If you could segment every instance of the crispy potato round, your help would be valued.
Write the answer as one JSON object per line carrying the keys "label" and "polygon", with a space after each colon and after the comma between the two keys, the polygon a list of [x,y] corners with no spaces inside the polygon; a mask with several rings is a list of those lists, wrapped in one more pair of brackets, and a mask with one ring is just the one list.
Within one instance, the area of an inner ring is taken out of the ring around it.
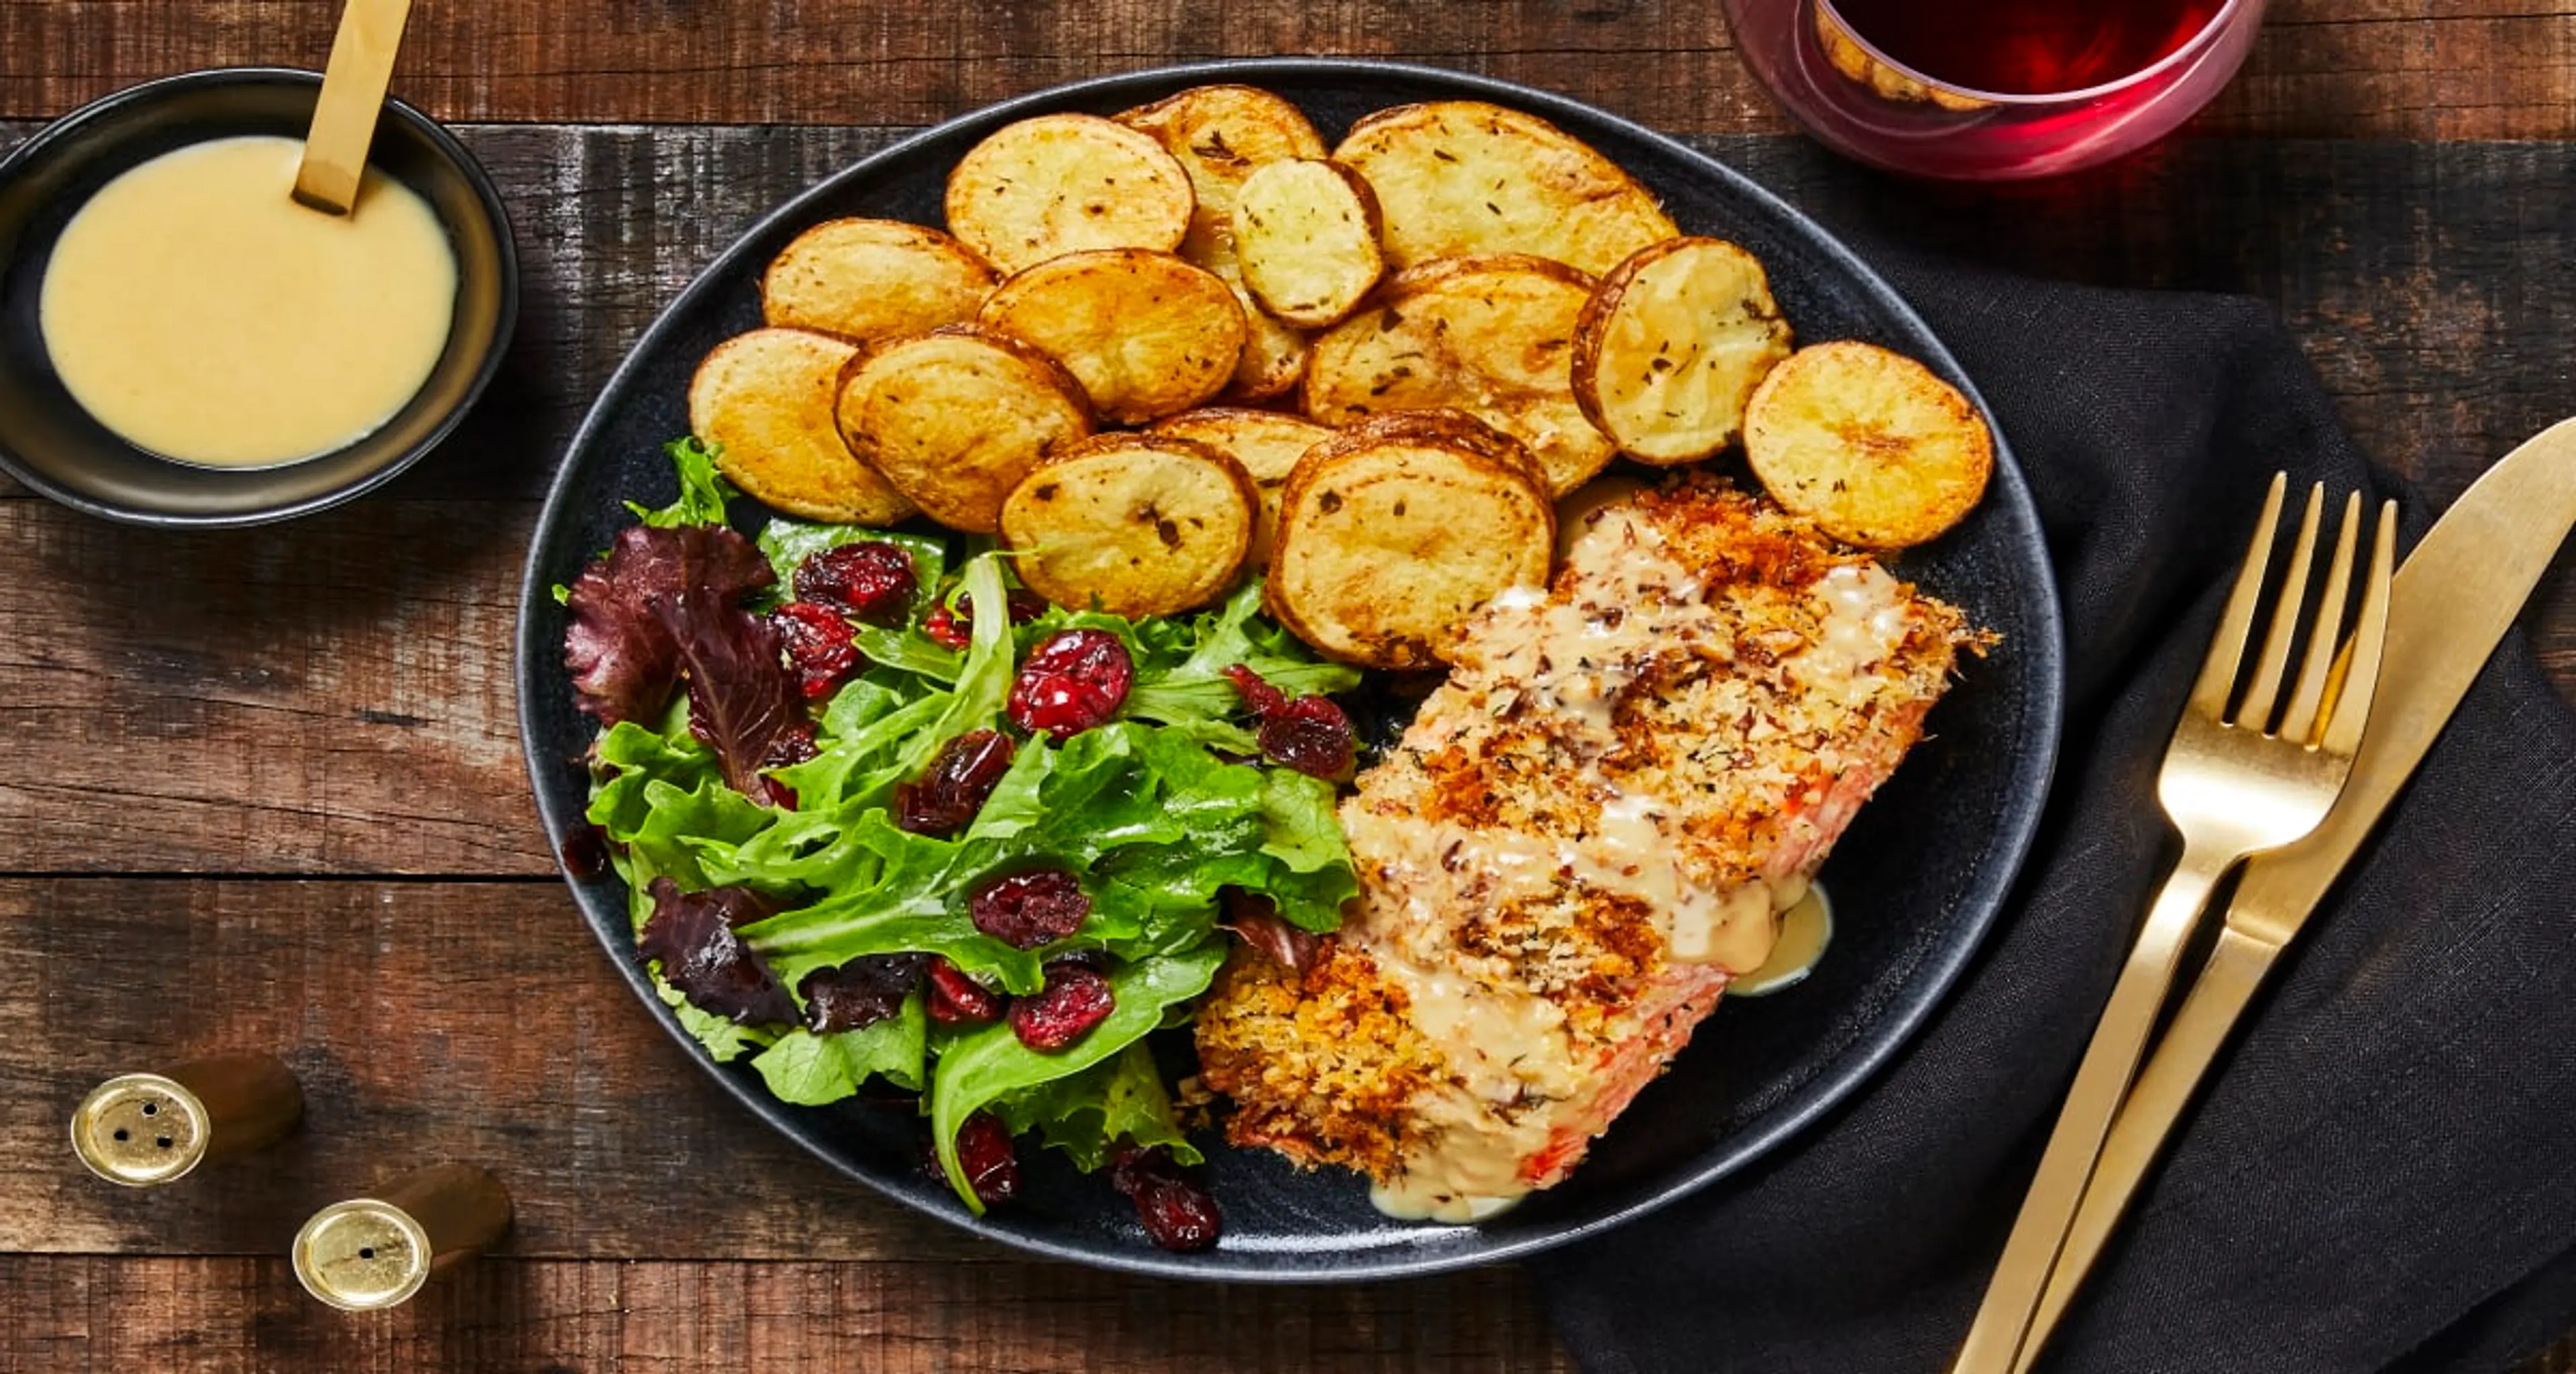
{"label": "crispy potato round", "polygon": [[1005,498],[1048,452],[1092,434],[1091,414],[1079,383],[1044,353],[1018,340],[969,326],[949,326],[923,334],[882,341],[861,351],[842,369],[835,413],[843,440],[932,518],[954,529],[993,533]]}
{"label": "crispy potato round", "polygon": [[818,330],[862,342],[969,321],[998,279],[989,266],[957,240],[935,230],[898,221],[858,218],[829,219],[802,232],[772,260],[760,283],[764,318],[767,324]]}
{"label": "crispy potato round", "polygon": [[1188,230],[1196,203],[1188,174],[1158,140],[1135,129],[1092,115],[1058,112],[1005,125],[969,150],[950,173],[944,202],[950,232],[1006,274],[1066,253],[1120,247],[1174,250]]}
{"label": "crispy potato round", "polygon": [[1224,232],[1233,214],[1235,189],[1260,165],[1280,159],[1323,157],[1326,145],[1300,108],[1277,94],[1242,84],[1193,87],[1156,102],[1119,113],[1115,121],[1153,136],[1184,167],[1199,203],[1193,231],[1217,234]]}
{"label": "crispy potato round", "polygon": [[978,325],[1025,340],[1059,361],[1084,387],[1096,412],[1118,423],[1139,423],[1190,408],[1217,393],[1234,373],[1244,338],[1243,311],[1235,294],[1221,279],[1170,254],[1132,248],[1070,253],[1015,274],[994,291],[978,314]]}
{"label": "crispy potato round", "polygon": [[1863,342],[1839,341],[1802,348],[1772,370],[1753,395],[1745,418],[1745,447],[1752,470],[1775,501],[1846,543],[1873,549],[1898,549],[1926,542],[1956,524],[1981,498],[1993,466],[1993,441],[1987,424],[1965,397],[1916,361]]}
{"label": "crispy potato round", "polygon": [[1239,85],[1193,87],[1157,102],[1120,113],[1117,121],[1155,136],[1188,172],[1197,207],[1179,250],[1183,258],[1214,273],[1236,288],[1248,330],[1237,370],[1223,395],[1237,401],[1264,401],[1293,389],[1304,373],[1307,346],[1302,333],[1262,312],[1244,285],[1232,230],[1237,188],[1258,166],[1285,158],[1322,158],[1326,147],[1302,111],[1274,93]]}
{"label": "crispy potato round", "polygon": [[1017,485],[1003,506],[999,528],[1023,583],[1056,604],[1129,616],[1174,613],[1207,603],[1236,581],[1252,543],[1258,498],[1253,480],[1239,463],[1211,446],[1184,439],[1123,433],[1101,435],[1057,451]]}
{"label": "crispy potato round", "polygon": [[707,354],[693,374],[687,395],[691,431],[717,449],[717,467],[742,490],[784,512],[814,520],[871,525],[893,524],[915,513],[911,501],[843,443],[834,426],[833,409],[839,373],[857,349],[845,340],[798,329],[762,328],[725,340]]}
{"label": "crispy potato round", "polygon": [[1676,236],[1678,230],[1650,193],[1607,157],[1536,116],[1481,102],[1449,101],[1393,107],[1359,121],[1332,155],[1359,172],[1375,191],[1383,212],[1382,240],[1389,260],[1398,270],[1441,257],[1524,252],[1562,262],[1588,273],[1604,273],[1640,248]]}
{"label": "crispy potato round", "polygon": [[1274,543],[1281,488],[1297,460],[1314,445],[1334,436],[1334,431],[1301,418],[1278,412],[1231,408],[1203,408],[1184,412],[1156,423],[1149,433],[1204,443],[1235,459],[1250,475],[1259,491],[1260,510],[1247,565],[1256,569],[1267,568]]}
{"label": "crispy potato round", "polygon": [[1587,419],[1570,389],[1575,326],[1595,287],[1591,279],[1563,264],[1521,254],[1434,260],[1398,274],[1379,289],[1377,304],[1315,339],[1305,384],[1304,408],[1311,419],[1339,426],[1375,413],[1438,407],[1462,409],[1524,443],[1546,471],[1552,492],[1561,495],[1598,473],[1615,454],[1616,445]]}
{"label": "crispy potato round", "polygon": [[1761,263],[1750,252],[1719,239],[1678,238],[1640,250],[1602,280],[1577,323],[1571,387],[1586,416],[1625,452],[1647,463],[1676,464],[1707,458],[1735,440],[1741,432],[1745,404],[1765,375],[1791,352],[1791,333],[1772,298]]}
{"label": "crispy potato round", "polygon": [[1426,414],[1372,419],[1316,446],[1298,461],[1283,490],[1278,540],[1264,594],[1265,609],[1320,653],[1345,662],[1396,669],[1435,667],[1452,634],[1467,615],[1508,587],[1545,585],[1554,544],[1553,509],[1535,463],[1518,453],[1519,444],[1459,414]]}
{"label": "crispy potato round", "polygon": [[1246,320],[1246,339],[1235,371],[1219,398],[1244,403],[1268,401],[1293,391],[1305,375],[1311,349],[1307,334],[1266,314],[1240,280],[1240,266],[1230,265],[1222,269],[1210,267],[1235,290]]}
{"label": "crispy potato round", "polygon": [[1233,233],[1245,284],[1268,313],[1294,326],[1323,327],[1339,322],[1357,308],[1385,272],[1385,257],[1378,244],[1378,205],[1368,183],[1349,168],[1318,158],[1270,162],[1256,169],[1237,191]]}

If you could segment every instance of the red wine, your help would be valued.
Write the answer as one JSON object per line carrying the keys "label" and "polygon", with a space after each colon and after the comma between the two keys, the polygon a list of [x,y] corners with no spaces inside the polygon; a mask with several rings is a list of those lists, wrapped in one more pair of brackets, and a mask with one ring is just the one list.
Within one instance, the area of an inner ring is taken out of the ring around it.
{"label": "red wine", "polygon": [[1942,83],[1969,90],[2009,94],[2049,95],[2101,86],[2137,72],[2184,46],[2206,28],[2226,0],[1825,0],[1849,30],[1894,60]]}

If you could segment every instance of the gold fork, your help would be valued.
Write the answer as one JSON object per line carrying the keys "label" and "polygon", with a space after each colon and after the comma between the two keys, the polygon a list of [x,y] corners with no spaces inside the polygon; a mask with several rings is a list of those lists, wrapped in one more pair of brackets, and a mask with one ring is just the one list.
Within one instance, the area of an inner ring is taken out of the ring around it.
{"label": "gold fork", "polygon": [[2134,1077],[2187,938],[2219,879],[2247,855],[2293,842],[2318,827],[2348,779],[2379,672],[2393,559],[2394,503],[2383,509],[2348,665],[2338,671],[2336,655],[2361,523],[2361,497],[2349,495],[2301,670],[2276,730],[2271,728],[2310,576],[2324,497],[2322,483],[2312,489],[2257,661],[2235,714],[2228,712],[2262,593],[2287,479],[2275,476],[2215,638],[2165,756],[2157,784],[2160,802],[2183,841],[2182,854],[2153,903],[2092,1038],[1974,1322],[1951,1368],[1951,1374],[2011,1374],[2115,1115]]}

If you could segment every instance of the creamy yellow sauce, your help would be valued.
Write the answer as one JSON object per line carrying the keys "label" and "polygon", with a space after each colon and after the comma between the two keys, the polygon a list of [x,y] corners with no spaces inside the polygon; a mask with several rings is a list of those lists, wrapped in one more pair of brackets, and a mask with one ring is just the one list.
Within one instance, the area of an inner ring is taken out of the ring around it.
{"label": "creamy yellow sauce", "polygon": [[1778,934],[1769,956],[1758,969],[1730,980],[1726,992],[1731,997],[1763,996],[1803,981],[1821,959],[1834,933],[1831,902],[1821,885],[1812,885],[1781,915]]}
{"label": "creamy yellow sauce", "polygon": [[57,243],[42,282],[38,311],[46,350],[70,395],[100,423],[135,445],[178,461],[224,467],[264,467],[333,452],[384,425],[425,383],[446,344],[456,298],[457,268],[444,229],[423,197],[375,169],[367,170],[353,214],[333,217],[290,199],[302,144],[283,137],[236,137],[190,145],[142,164],[113,179],[76,213]]}

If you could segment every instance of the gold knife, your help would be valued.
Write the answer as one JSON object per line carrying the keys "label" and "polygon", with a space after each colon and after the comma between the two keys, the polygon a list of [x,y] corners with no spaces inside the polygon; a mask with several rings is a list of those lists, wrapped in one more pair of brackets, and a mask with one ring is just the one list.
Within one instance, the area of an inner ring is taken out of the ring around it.
{"label": "gold knife", "polygon": [[2328,818],[2303,841],[2249,861],[2218,942],[2117,1116],[2014,1368],[2027,1372],[2141,1184],[2191,1096],[2277,957],[2314,910],[2424,756],[2489,658],[2576,521],[2576,419],[2569,419],[2528,440],[2479,478],[2438,522],[2396,572],[2391,596],[2384,661],[2371,717],[2352,775]]}

